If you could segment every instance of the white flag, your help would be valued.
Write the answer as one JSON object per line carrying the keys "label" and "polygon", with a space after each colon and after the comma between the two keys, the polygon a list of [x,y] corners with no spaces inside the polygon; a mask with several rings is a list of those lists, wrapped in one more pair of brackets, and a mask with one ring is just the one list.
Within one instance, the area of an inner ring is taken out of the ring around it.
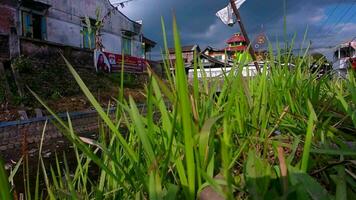
{"label": "white flag", "polygon": [[[228,6],[222,9],[216,13],[216,16],[220,18],[223,23],[227,25],[232,25],[236,23],[233,16],[233,10],[230,3],[229,5],[228,5]],[[241,6],[246,0],[236,0],[235,3],[235,4],[238,10]]]}

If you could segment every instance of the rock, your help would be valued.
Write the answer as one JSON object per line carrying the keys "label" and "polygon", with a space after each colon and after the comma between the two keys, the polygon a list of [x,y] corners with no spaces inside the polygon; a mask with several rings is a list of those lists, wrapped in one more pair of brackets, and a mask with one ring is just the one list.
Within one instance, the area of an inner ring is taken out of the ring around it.
{"label": "rock", "polygon": [[[211,186],[208,186],[206,187],[202,190],[200,194],[200,198],[198,199],[203,200],[224,200],[224,197],[223,197],[219,194],[216,192],[215,191]],[[213,178],[215,179],[223,179],[223,176],[219,174],[218,175]]]}

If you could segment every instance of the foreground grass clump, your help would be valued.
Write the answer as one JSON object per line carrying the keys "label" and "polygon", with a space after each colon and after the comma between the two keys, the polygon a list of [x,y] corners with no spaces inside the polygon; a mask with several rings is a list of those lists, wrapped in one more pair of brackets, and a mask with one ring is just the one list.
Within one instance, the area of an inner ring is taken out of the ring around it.
{"label": "foreground grass clump", "polygon": [[[326,76],[320,79],[308,70],[309,62],[304,56],[293,60],[296,66],[293,70],[283,67],[286,59],[270,54],[270,69],[255,77],[246,79],[241,76],[242,65],[236,65],[234,69],[223,77],[224,83],[195,79],[190,86],[185,73],[177,27],[174,22],[174,36],[177,61],[175,77],[167,73],[168,82],[164,82],[151,71],[149,81],[146,87],[147,102],[144,111],[140,110],[132,98],[124,99],[121,92],[117,100],[118,106],[114,117],[103,109],[67,60],[66,63],[81,89],[98,112],[102,121],[99,141],[90,141],[90,146],[74,133],[70,120],[64,121],[57,117],[57,124],[67,138],[73,142],[78,165],[72,175],[66,166],[63,170],[60,166],[41,167],[44,174],[48,199],[199,199],[208,187],[224,198],[229,199],[345,199],[355,197],[355,160],[356,100],[356,80],[352,73],[347,80],[334,80]],[[92,175],[89,168],[94,165],[100,169],[98,174]],[[195,72],[201,66],[196,61]],[[44,106],[46,104],[36,96]],[[121,132],[123,126],[127,131]],[[220,88],[218,96],[216,88]]]}

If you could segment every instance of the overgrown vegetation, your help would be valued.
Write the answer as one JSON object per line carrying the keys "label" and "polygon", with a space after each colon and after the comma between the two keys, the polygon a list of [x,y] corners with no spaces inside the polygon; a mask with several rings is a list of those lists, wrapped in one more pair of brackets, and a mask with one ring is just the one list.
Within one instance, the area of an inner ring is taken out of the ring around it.
{"label": "overgrown vegetation", "polygon": [[[219,81],[208,80],[205,76],[202,80],[197,80],[197,71],[200,66],[199,61],[195,62],[195,78],[189,88],[184,68],[177,25],[173,22],[176,59],[176,72],[174,76],[167,73],[168,84],[162,80],[151,71],[146,89],[147,101],[145,112],[141,112],[132,98],[125,100],[122,94],[118,95],[116,116],[112,119],[103,107],[97,101],[78,73],[66,59],[66,64],[82,91],[98,112],[102,121],[99,141],[84,141],[75,134],[70,120],[64,121],[56,117],[56,123],[63,133],[74,145],[77,165],[73,173],[65,163],[63,168],[58,162],[47,168],[40,159],[39,171],[43,171],[48,199],[195,199],[200,197],[206,187],[210,187],[217,193],[227,199],[350,199],[356,195],[355,150],[356,114],[356,80],[352,71],[346,80],[336,80],[326,76],[319,78],[316,73],[310,73],[309,68],[310,64],[305,55],[294,59],[295,68],[291,69],[284,67],[285,60],[279,55],[275,56],[271,47],[269,57],[270,69],[253,78],[244,78],[241,74],[243,63],[236,64],[233,70],[223,76],[224,83],[218,87]],[[99,166],[98,176],[93,176],[90,172],[91,165]],[[33,93],[42,104],[46,105],[41,99],[46,95]],[[166,42],[164,23],[162,22],[164,38]],[[123,133],[119,127],[126,127],[127,131]],[[47,105],[51,114],[56,115]],[[165,52],[169,50],[165,42]],[[221,89],[217,96],[217,87]],[[166,70],[170,67],[166,62]]]}
{"label": "overgrown vegetation", "polygon": [[[58,62],[44,62],[40,60],[33,60],[22,56],[17,59],[13,63],[21,78],[21,82],[25,84],[38,94],[49,101],[55,102],[61,98],[65,97],[70,98],[80,94],[80,88],[64,63]],[[98,96],[101,93],[115,93],[119,90],[120,78],[119,74],[96,73],[94,69],[84,68],[76,68],[76,69],[90,90]],[[13,91],[14,97],[12,103],[15,105],[23,104],[30,107],[37,106],[41,106],[31,93],[27,92],[24,97],[20,97],[15,90]],[[126,74],[124,77],[125,88],[129,88],[142,87],[142,83],[139,81],[141,77],[137,75]]]}

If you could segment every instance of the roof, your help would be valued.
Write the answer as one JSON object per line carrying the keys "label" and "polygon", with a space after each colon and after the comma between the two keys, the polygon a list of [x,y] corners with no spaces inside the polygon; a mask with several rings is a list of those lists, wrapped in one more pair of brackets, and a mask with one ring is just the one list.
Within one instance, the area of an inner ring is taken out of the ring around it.
{"label": "roof", "polygon": [[229,44],[229,43],[240,42],[244,42],[246,41],[244,37],[244,35],[243,37],[240,33],[236,33],[238,34],[235,34],[230,38],[225,42]]}
{"label": "roof", "polygon": [[235,46],[233,47],[228,47],[224,49],[227,51],[244,51],[248,48],[245,46]]}
{"label": "roof", "polygon": [[205,53],[206,51],[215,52],[221,52],[225,53],[225,49],[220,49],[214,48],[210,46],[207,47],[201,52]]}
{"label": "roof", "polygon": [[42,11],[47,9],[51,7],[51,5],[43,3],[38,1],[30,0],[22,0],[20,3],[21,5],[38,11]]}
{"label": "roof", "polygon": [[154,47],[157,43],[154,41],[144,36],[142,38],[142,42],[149,45]]}
{"label": "roof", "polygon": [[200,53],[201,58],[204,58],[215,64],[222,65],[222,66],[227,65],[229,64],[220,61],[212,57],[202,53]]}
{"label": "roof", "polygon": [[[196,48],[197,52],[200,52],[200,48],[199,45],[185,45],[187,46],[182,46],[181,48],[183,53],[184,52],[193,52]],[[169,48],[168,51],[169,49],[169,53],[175,53],[175,49],[173,48]]]}
{"label": "roof", "polygon": [[118,8],[119,7],[116,7],[112,4],[110,0],[105,0],[111,7],[112,9],[116,11],[125,18],[131,22],[137,25],[143,26],[141,25],[143,24],[138,23],[138,22],[131,19],[120,11]]}
{"label": "roof", "polygon": [[356,48],[356,41],[352,40],[351,41],[345,42],[337,46],[336,48],[341,48],[350,46],[354,48],[355,50]]}

